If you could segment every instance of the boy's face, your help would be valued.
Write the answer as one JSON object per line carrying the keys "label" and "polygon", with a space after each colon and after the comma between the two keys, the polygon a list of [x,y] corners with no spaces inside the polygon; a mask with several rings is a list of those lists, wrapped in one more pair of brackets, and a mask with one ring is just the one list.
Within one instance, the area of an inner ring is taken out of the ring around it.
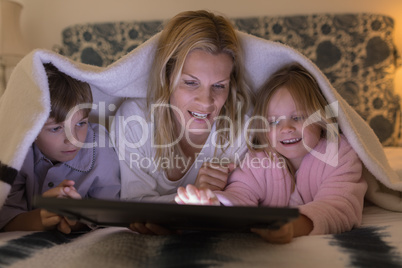
{"label": "boy's face", "polygon": [[72,160],[77,154],[80,149],[79,144],[85,143],[88,127],[88,117],[80,110],[74,114],[71,118],[67,118],[66,121],[59,123],[55,123],[54,118],[50,118],[49,117],[35,141],[35,144],[47,158],[53,162],[66,162]]}

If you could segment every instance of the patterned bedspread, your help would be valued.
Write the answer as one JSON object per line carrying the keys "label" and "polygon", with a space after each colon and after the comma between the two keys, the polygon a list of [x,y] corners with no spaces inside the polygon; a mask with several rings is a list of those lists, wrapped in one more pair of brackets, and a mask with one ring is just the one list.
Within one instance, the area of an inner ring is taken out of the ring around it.
{"label": "patterned bedspread", "polygon": [[402,213],[387,211],[374,206],[367,206],[364,211],[363,225],[359,228],[351,231],[336,235],[307,236],[294,239],[290,244],[282,245],[267,244],[259,236],[249,233],[188,232],[180,235],[158,236],[140,235],[124,228],[116,227],[98,229],[85,233],[77,233],[66,235],[56,232],[12,232],[0,234],[0,267],[165,267],[299,267],[374,267],[402,267]]}

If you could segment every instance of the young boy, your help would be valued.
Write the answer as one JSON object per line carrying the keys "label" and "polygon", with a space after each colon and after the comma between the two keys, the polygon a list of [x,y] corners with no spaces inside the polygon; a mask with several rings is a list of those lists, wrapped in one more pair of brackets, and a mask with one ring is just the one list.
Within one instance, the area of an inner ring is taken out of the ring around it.
{"label": "young boy", "polygon": [[82,225],[50,212],[42,209],[35,209],[32,205],[32,199],[34,195],[41,195],[49,197],[80,198],[119,199],[121,187],[118,158],[113,148],[107,145],[102,147],[98,146],[100,138],[108,141],[108,135],[101,135],[99,125],[87,122],[92,102],[92,95],[90,87],[87,83],[79,81],[61,72],[52,63],[44,64],[48,78],[51,103],[51,111],[48,119],[29,150],[21,170],[17,176],[6,201],[0,212],[0,227],[3,231],[30,230],[38,231],[56,229],[64,233],[68,233],[81,227]]}

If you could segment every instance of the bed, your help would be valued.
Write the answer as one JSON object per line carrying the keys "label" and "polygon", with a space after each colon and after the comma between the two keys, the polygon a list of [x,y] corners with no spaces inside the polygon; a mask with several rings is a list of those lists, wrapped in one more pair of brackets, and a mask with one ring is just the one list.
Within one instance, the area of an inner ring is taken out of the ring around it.
{"label": "bed", "polygon": [[[270,245],[254,234],[226,232],[189,232],[181,235],[159,236],[140,235],[120,227],[101,228],[89,231],[65,235],[58,232],[0,232],[0,267],[206,267],[266,267],[270,265],[286,267],[382,267],[402,267],[402,179],[401,116],[400,97],[395,93],[394,80],[396,71],[402,64],[393,40],[393,19],[379,14],[356,13],[351,14],[319,14],[296,16],[237,18],[231,19],[239,31],[293,47],[308,58],[324,73],[328,80],[348,104],[370,127],[383,150],[386,165],[396,177],[395,187],[390,200],[386,194],[390,190],[381,183],[372,191],[386,193],[375,200],[375,204],[367,201],[364,209],[362,227],[341,234],[299,237],[287,245]],[[101,82],[102,67],[111,70],[125,64],[125,55],[139,56],[136,51],[146,52],[149,46],[142,47],[143,43],[153,39],[160,29],[162,21],[124,21],[118,22],[79,24],[66,28],[63,32],[63,43],[54,47],[60,59],[49,53],[33,53],[45,61],[52,57],[57,61],[67,59],[65,63],[72,67],[71,74],[84,79],[95,78]],[[116,108],[126,96],[119,93],[106,94],[100,90],[101,86],[94,86],[95,103],[102,107],[92,114],[92,119],[109,127],[109,120]],[[74,73],[79,68],[90,71],[82,73]],[[48,112],[44,109],[37,118]],[[0,154],[0,160],[5,163],[4,157]],[[33,140],[23,139],[28,144]],[[139,97],[135,94],[128,97]]]}

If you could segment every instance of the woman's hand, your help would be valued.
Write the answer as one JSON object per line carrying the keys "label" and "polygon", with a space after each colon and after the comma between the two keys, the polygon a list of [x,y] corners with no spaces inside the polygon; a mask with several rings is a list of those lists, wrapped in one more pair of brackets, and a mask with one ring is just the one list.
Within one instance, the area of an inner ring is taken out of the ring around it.
{"label": "woman's hand", "polygon": [[[189,204],[212,205],[220,205],[219,201],[215,194],[209,189],[199,189],[193,185],[187,185],[187,188],[181,187],[178,188],[178,193],[175,198],[176,203],[181,204]],[[156,224],[135,222],[130,224],[129,229],[130,229],[141,234],[156,235],[165,235],[177,233],[177,231],[173,231]]]}
{"label": "woman's hand", "polygon": [[200,189],[209,189],[213,191],[219,191],[224,189],[227,183],[228,177],[230,173],[235,169],[233,162],[226,166],[224,166],[218,163],[204,162],[198,173],[195,183],[195,186]]}
{"label": "woman's hand", "polygon": [[185,204],[206,205],[220,205],[220,203],[218,199],[214,193],[209,189],[199,189],[193,185],[188,184],[186,188],[182,187],[179,187],[175,199],[176,203],[181,204]]}

